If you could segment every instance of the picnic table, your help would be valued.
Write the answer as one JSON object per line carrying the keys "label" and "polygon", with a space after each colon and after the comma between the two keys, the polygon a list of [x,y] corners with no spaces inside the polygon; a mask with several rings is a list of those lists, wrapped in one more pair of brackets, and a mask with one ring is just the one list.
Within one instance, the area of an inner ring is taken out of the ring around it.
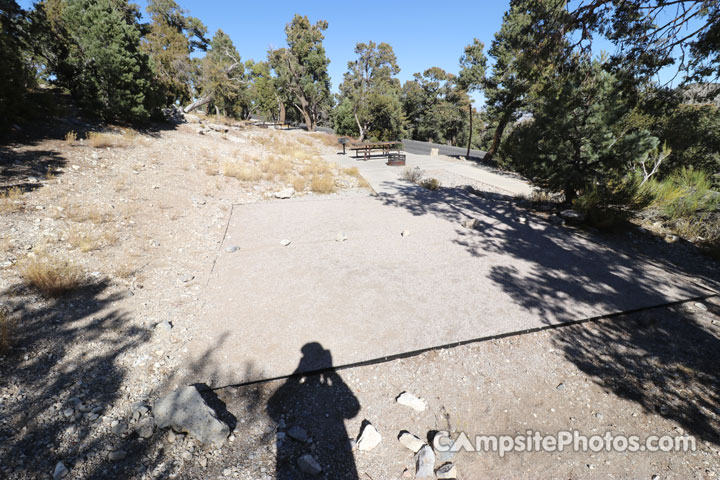
{"label": "picnic table", "polygon": [[402,142],[398,141],[384,141],[380,142],[356,142],[350,144],[350,149],[355,151],[356,159],[361,151],[365,159],[369,159],[373,150],[380,150],[383,156],[388,156],[391,150],[395,150],[400,151],[402,147]]}

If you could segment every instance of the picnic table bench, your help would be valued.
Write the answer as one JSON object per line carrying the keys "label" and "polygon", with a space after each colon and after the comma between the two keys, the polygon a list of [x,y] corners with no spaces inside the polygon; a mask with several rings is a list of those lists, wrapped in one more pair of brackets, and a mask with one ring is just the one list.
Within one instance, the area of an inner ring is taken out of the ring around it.
{"label": "picnic table bench", "polygon": [[369,159],[373,150],[380,150],[383,156],[389,155],[391,150],[395,150],[400,151],[402,147],[402,142],[398,141],[385,141],[381,142],[358,142],[350,144],[350,149],[355,151],[356,159],[361,151],[365,159]]}

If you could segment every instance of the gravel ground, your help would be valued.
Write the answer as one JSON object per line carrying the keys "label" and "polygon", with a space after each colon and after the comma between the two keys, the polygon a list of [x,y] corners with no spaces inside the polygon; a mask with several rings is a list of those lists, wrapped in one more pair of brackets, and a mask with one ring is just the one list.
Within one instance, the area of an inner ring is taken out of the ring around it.
{"label": "gravel ground", "polygon": [[[242,182],[216,174],[222,162],[266,154],[268,130],[228,128],[227,132],[192,123],[133,137],[126,146],[100,149],[59,140],[64,133],[0,147],[3,186],[20,183],[28,189],[11,211],[0,211],[0,301],[14,323],[11,348],[0,356],[0,478],[26,479],[62,477],[67,478],[269,478],[381,479],[414,478],[414,454],[399,443],[396,436],[404,429],[425,440],[435,431],[449,431],[451,435],[551,433],[573,429],[587,436],[609,432],[639,435],[693,435],[698,449],[685,453],[551,452],[469,453],[437,454],[437,464],[451,460],[457,467],[457,478],[714,478],[720,471],[720,403],[717,366],[720,362],[720,301],[715,297],[584,324],[507,337],[385,362],[318,374],[203,392],[233,433],[223,447],[204,446],[190,436],[154,428],[151,406],[156,399],[183,383],[193,383],[186,346],[202,325],[198,305],[227,222],[230,204],[262,201],[287,185],[278,181]],[[43,251],[70,260],[86,272],[88,286],[70,295],[53,300],[23,286],[16,262]],[[689,244],[668,245],[645,234],[632,234],[617,240],[649,255],[671,251],[674,262],[697,267],[699,279],[711,276],[717,265],[697,255]],[[384,437],[370,452],[351,448],[366,420]],[[356,178],[338,172],[339,196],[364,194]],[[428,407],[421,413],[396,403],[395,398],[405,390],[423,399]],[[316,477],[299,473],[297,460],[307,453],[316,459],[324,471]],[[313,345],[307,355],[322,355],[330,366],[332,353]],[[460,179],[439,178],[445,186],[468,185]],[[91,249],[71,240],[75,234],[92,241]],[[318,141],[307,141],[318,152],[330,152]],[[291,130],[278,135],[307,136]]]}

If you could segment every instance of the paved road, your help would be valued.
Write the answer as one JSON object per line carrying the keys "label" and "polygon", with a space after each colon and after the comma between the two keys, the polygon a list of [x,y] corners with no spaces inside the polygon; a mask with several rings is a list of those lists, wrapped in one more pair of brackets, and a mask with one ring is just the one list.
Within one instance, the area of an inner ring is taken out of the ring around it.
{"label": "paved road", "polygon": [[[418,167],[424,171],[442,170],[488,185],[509,195],[516,195],[529,196],[532,192],[532,186],[526,181],[518,177],[504,174],[470,160],[462,160],[440,155],[436,157],[407,153],[406,164],[408,168]],[[412,188],[412,184],[403,179],[402,174],[404,169],[400,167],[387,167],[385,158],[381,156],[374,156],[369,160],[359,159],[349,155],[331,155],[323,157],[329,161],[338,163],[344,167],[357,167],[362,175],[371,185],[375,192],[393,195],[404,192],[408,188]]]}
{"label": "paved road", "polygon": [[[455,156],[466,156],[467,152],[467,148],[463,147],[456,147],[440,144],[404,139],[403,142],[404,150],[409,153],[424,155],[429,155],[432,148],[438,148],[440,155]],[[486,152],[479,150],[471,149],[470,154],[471,158],[483,159]]]}

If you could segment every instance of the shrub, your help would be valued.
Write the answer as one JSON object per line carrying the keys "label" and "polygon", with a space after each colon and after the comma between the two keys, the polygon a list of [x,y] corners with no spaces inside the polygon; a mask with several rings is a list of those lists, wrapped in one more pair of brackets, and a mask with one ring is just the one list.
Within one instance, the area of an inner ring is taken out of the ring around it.
{"label": "shrub", "polygon": [[428,190],[434,191],[440,188],[441,184],[439,180],[434,178],[429,178],[420,181],[419,185],[424,188]]}
{"label": "shrub", "polygon": [[65,136],[65,141],[67,144],[71,144],[77,141],[77,134],[76,132],[71,130],[72,131],[67,132]]}
{"label": "shrub", "polygon": [[231,162],[225,162],[222,167],[223,175],[229,177],[235,178],[241,181],[250,182],[258,181],[262,179],[262,173],[258,168],[253,165],[244,165]]}
{"label": "shrub", "polygon": [[0,212],[4,213],[8,213],[15,212],[22,210],[23,206],[22,202],[20,202],[23,192],[19,187],[12,187],[4,192],[0,193]]}
{"label": "shrub", "polygon": [[324,194],[329,193],[334,193],[336,189],[333,176],[328,174],[324,174],[322,175],[316,175],[312,177],[310,184],[310,188],[312,192]]}
{"label": "shrub", "polygon": [[411,169],[412,168],[405,167],[402,172],[403,178],[413,183],[418,184],[422,178],[423,172],[420,168],[416,167]]}
{"label": "shrub", "polygon": [[692,216],[698,213],[716,211],[720,203],[720,193],[711,190],[711,183],[706,173],[702,171],[684,167],[663,180],[657,181],[652,179],[642,186],[641,190],[644,194],[652,198],[652,203],[661,208],[668,217],[675,219]]}
{"label": "shrub", "polygon": [[19,266],[20,274],[27,285],[50,297],[58,297],[81,286],[84,279],[84,275],[81,269],[67,261],[44,253],[42,253],[32,258],[28,258],[21,262]]}

